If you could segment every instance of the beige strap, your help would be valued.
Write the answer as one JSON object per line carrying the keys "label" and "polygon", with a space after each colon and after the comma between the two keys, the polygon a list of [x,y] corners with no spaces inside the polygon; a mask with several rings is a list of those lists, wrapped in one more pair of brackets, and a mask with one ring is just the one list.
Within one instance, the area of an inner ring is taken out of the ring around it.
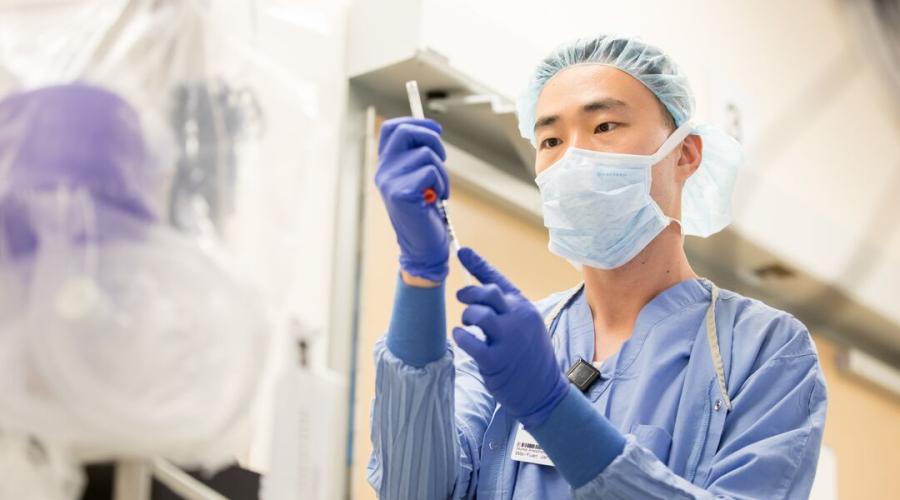
{"label": "beige strap", "polygon": [[[717,380],[727,410],[732,410],[732,404],[728,393],[723,362],[718,342],[717,329],[715,318],[716,305],[719,295],[719,288],[709,280],[703,280],[710,284],[711,294],[711,302],[706,315],[707,336]],[[580,283],[579,285],[569,290],[544,318],[545,326],[553,339],[558,340],[550,329],[555,321],[576,294],[582,290],[584,283]]]}
{"label": "beige strap", "polygon": [[715,315],[716,305],[719,294],[719,288],[710,281],[711,291],[711,303],[707,311],[706,318],[707,335],[713,363],[717,378],[719,387],[722,394],[725,405],[728,410],[733,409],[727,388],[724,370],[724,364],[721,355],[718,342]]}

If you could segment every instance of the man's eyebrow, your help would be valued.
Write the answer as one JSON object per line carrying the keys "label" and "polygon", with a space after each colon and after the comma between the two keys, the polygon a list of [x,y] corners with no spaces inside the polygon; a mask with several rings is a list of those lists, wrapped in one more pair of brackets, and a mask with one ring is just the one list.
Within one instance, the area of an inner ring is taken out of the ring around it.
{"label": "man's eyebrow", "polygon": [[553,124],[559,119],[559,115],[551,115],[549,116],[545,116],[540,118],[535,122],[534,131],[536,131],[540,128],[551,126]]}
{"label": "man's eyebrow", "polygon": [[582,111],[587,113],[628,106],[625,102],[614,98],[605,98],[603,99],[591,102],[583,106]]}
{"label": "man's eyebrow", "polygon": [[[582,112],[589,113],[608,110],[616,108],[627,107],[627,103],[621,100],[613,98],[605,98],[599,100],[590,102],[582,107]],[[559,115],[550,115],[539,118],[535,123],[534,130],[536,131],[541,128],[550,126],[559,120]]]}

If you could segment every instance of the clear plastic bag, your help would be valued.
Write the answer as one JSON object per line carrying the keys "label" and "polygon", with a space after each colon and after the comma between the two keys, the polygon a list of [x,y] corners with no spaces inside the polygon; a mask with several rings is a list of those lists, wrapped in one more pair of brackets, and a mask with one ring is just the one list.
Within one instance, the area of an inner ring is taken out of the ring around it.
{"label": "clear plastic bag", "polygon": [[48,87],[9,96],[0,103],[0,291],[0,355],[10,362],[0,366],[0,429],[35,434],[84,458],[157,455],[209,465],[228,459],[246,443],[246,419],[263,362],[269,328],[260,301],[219,248],[166,224],[165,188],[171,185],[168,143],[154,140],[153,120],[145,120],[123,98],[103,88],[79,84]]}
{"label": "clear plastic bag", "polygon": [[[81,457],[106,458],[119,454],[157,454],[211,465],[236,453],[243,459],[266,456],[271,387],[257,390],[250,401],[237,371],[251,377],[250,358],[265,366],[264,386],[271,386],[286,352],[268,339],[285,333],[298,317],[322,329],[328,310],[332,241],[333,224],[326,216],[337,186],[338,131],[346,82],[342,71],[344,2],[214,2],[203,0],[0,0],[0,98],[73,82],[102,87],[125,102],[116,131],[140,130],[144,155],[119,155],[114,163],[122,178],[98,189],[116,196],[102,197],[85,184],[23,189],[9,182],[10,151],[27,136],[34,121],[0,120],[0,353],[0,391],[0,426],[20,427],[72,444]],[[246,419],[231,410],[240,398],[255,421],[248,453]],[[181,380],[184,393],[173,397],[178,377],[192,376],[188,367],[207,370],[199,381]],[[173,309],[183,316],[169,323],[149,313]],[[178,306],[152,299],[153,294],[169,294]],[[159,358],[143,359],[140,349],[161,351]],[[219,292],[221,303],[204,302],[211,289]],[[214,315],[204,319],[184,312],[194,308]],[[153,419],[139,413],[159,404]],[[262,294],[247,290],[245,276]],[[171,427],[180,414],[184,430]],[[218,381],[213,375],[232,364]],[[175,278],[191,284],[176,287]],[[175,333],[206,328],[188,335]]]}

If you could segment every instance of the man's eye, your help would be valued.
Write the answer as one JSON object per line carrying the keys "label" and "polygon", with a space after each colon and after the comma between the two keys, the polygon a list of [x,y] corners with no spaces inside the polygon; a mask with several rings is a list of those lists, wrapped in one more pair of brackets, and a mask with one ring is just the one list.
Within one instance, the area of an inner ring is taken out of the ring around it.
{"label": "man's eye", "polygon": [[598,125],[595,130],[595,133],[603,133],[608,132],[616,128],[618,124],[614,122],[605,122]]}
{"label": "man's eye", "polygon": [[559,145],[562,142],[557,138],[552,137],[543,140],[540,145],[542,150],[543,149],[548,148],[552,148]]}

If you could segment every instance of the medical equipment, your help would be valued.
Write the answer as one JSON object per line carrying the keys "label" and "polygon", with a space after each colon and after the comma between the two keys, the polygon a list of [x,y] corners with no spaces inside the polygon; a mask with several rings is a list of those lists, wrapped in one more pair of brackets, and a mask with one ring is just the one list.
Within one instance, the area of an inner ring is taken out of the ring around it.
{"label": "medical equipment", "polygon": [[[261,303],[225,255],[164,223],[164,201],[172,157],[162,126],[118,93],[95,85],[69,83],[15,93],[0,102],[0,434],[33,437],[43,450],[54,450],[68,465],[133,457],[135,477],[148,477],[146,471],[164,475],[157,456],[213,468],[230,461],[246,444],[248,408],[254,397],[269,328]],[[12,446],[6,461],[41,473],[44,462],[14,459],[23,448]]]}
{"label": "medical equipment", "polygon": [[402,117],[385,121],[381,126],[379,145],[379,161],[374,180],[379,190],[396,234],[400,252],[399,258],[400,268],[409,275],[440,283],[444,281],[449,270],[450,237],[444,220],[438,210],[424,202],[422,193],[431,187],[437,196],[445,200],[449,194],[449,178],[443,163],[446,158],[445,148],[440,139],[441,126],[433,120]]}
{"label": "medical equipment", "polygon": [[223,81],[212,79],[197,82],[181,83],[172,91],[173,107],[170,118],[179,151],[174,177],[169,195],[169,221],[172,226],[187,233],[200,235],[205,233],[224,234],[224,223],[234,212],[237,177],[237,150],[240,140],[259,133],[263,117],[255,91],[248,88],[234,88]]}
{"label": "medical equipment", "polygon": [[342,474],[346,463],[342,445],[346,430],[342,421],[334,418],[345,410],[347,385],[345,380],[310,354],[311,347],[320,341],[322,336],[306,324],[298,323],[290,330],[286,348],[294,347],[292,363],[280,376],[275,386],[272,429],[277,431],[277,436],[273,436],[267,471],[262,480],[260,495],[261,500],[293,500],[299,498],[307,500],[328,500],[339,497],[339,493],[327,478]]}
{"label": "medical equipment", "polygon": [[[446,206],[446,200],[441,200],[433,189],[428,188],[423,194],[426,203],[435,205],[445,224],[452,244],[457,255],[461,249],[461,245],[451,222]],[[424,113],[417,81],[412,80],[406,82],[406,89],[413,118],[424,118]],[[471,275],[467,272],[465,273],[467,284],[472,284]]]}

